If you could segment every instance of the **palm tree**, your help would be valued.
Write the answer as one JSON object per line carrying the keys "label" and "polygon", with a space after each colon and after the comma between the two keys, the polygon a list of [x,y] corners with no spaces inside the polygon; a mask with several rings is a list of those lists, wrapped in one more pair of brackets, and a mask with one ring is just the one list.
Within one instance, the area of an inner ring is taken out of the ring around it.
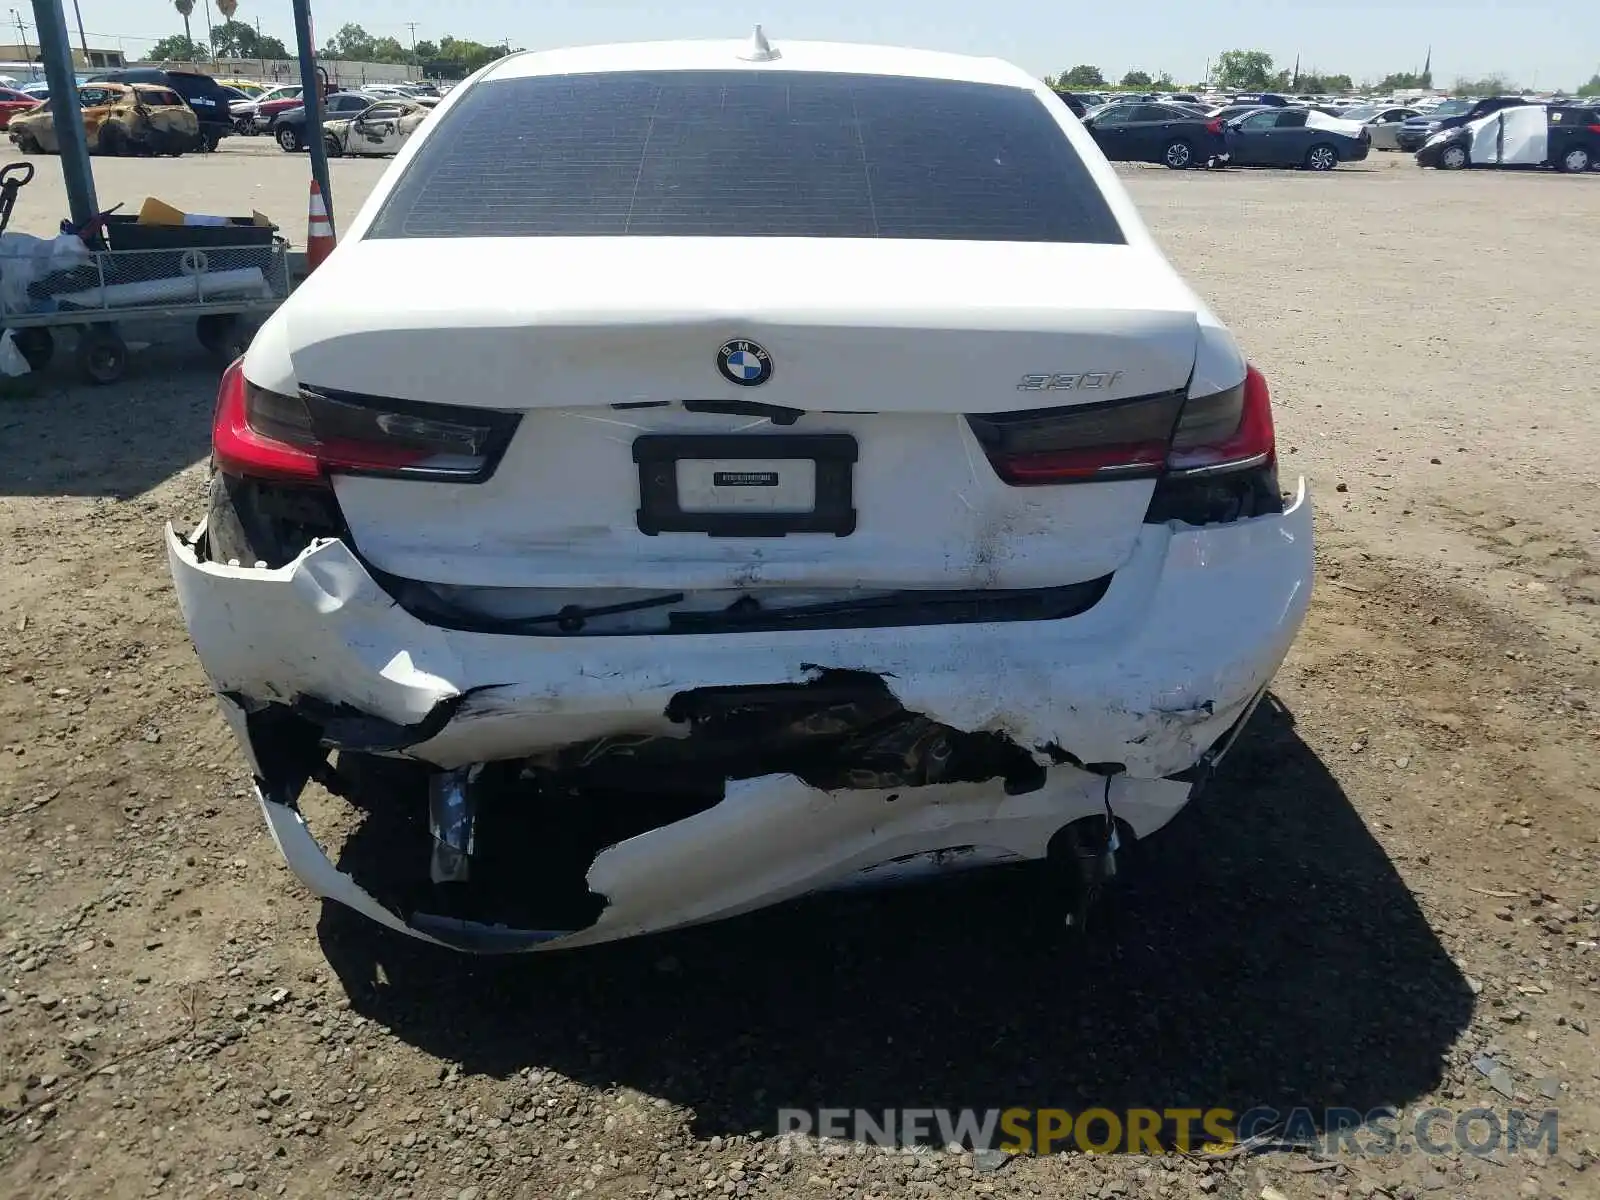
{"label": "palm tree", "polygon": [[194,55],[194,45],[192,39],[190,27],[190,19],[194,6],[194,0],[174,0],[174,6],[183,18],[185,30],[185,40],[190,49],[192,59]]}
{"label": "palm tree", "polygon": [[216,6],[226,21],[232,21],[238,7],[237,0],[215,0]]}

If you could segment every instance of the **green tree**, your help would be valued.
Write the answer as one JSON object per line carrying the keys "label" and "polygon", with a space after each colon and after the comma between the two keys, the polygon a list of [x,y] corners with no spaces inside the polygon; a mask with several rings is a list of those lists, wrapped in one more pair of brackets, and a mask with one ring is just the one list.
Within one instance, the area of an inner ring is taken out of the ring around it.
{"label": "green tree", "polygon": [[318,53],[320,57],[331,59],[343,59],[359,61],[370,61],[374,43],[373,37],[358,24],[348,23],[341,27]]}
{"label": "green tree", "polygon": [[204,43],[197,43],[185,35],[173,35],[157,41],[148,54],[149,59],[156,62],[169,61],[194,61],[211,57]]}
{"label": "green tree", "polygon": [[1174,90],[1176,86],[1173,76],[1167,72],[1161,72],[1153,82],[1153,86],[1162,90]]}
{"label": "green tree", "polygon": [[1589,97],[1600,96],[1600,73],[1596,73],[1583,85],[1577,91],[1577,95],[1581,97]]}
{"label": "green tree", "polygon": [[1130,70],[1123,76],[1120,86],[1127,88],[1149,88],[1153,82],[1151,76],[1146,72],[1138,70]]}
{"label": "green tree", "polygon": [[1091,88],[1100,88],[1106,86],[1106,80],[1098,67],[1087,64],[1080,64],[1059,76],[1055,86],[1065,89],[1074,88],[1084,89]]}
{"label": "green tree", "polygon": [[258,34],[254,27],[241,21],[230,20],[213,27],[213,41],[214,51],[219,57],[285,59],[292,57],[284,43],[276,37]]}
{"label": "green tree", "polygon": [[1517,92],[1517,85],[1504,76],[1496,73],[1477,79],[1458,77],[1453,86],[1454,94],[1464,96],[1486,96],[1513,93]]}
{"label": "green tree", "polygon": [[1376,90],[1387,92],[1426,89],[1431,87],[1431,76],[1413,72],[1398,72],[1387,75],[1375,85]]}
{"label": "green tree", "polygon": [[1275,85],[1277,76],[1273,69],[1273,57],[1265,51],[1236,49],[1224,52],[1219,56],[1217,67],[1217,81],[1223,88],[1244,91],[1259,91]]}
{"label": "green tree", "polygon": [[416,43],[416,56],[419,61],[424,61],[439,58],[438,46],[432,41],[424,40]]}
{"label": "green tree", "polygon": [[194,0],[174,0],[174,6],[184,20],[184,41],[192,50],[194,46],[190,28],[190,19],[194,6]]}
{"label": "green tree", "polygon": [[1310,71],[1302,71],[1299,83],[1299,90],[1303,92],[1316,93],[1341,93],[1355,90],[1352,78],[1347,74],[1322,74],[1314,69]]}

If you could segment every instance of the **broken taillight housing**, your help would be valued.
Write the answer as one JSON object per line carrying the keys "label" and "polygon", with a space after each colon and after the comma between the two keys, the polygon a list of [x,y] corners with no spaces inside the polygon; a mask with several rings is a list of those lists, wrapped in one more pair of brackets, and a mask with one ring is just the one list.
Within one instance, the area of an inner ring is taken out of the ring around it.
{"label": "broken taillight housing", "polygon": [[1201,523],[1282,509],[1275,476],[1275,439],[1268,385],[1259,371],[1249,366],[1244,379],[1233,387],[1198,396],[1179,391],[1106,403],[968,416],[967,421],[999,477],[1012,486],[1055,485],[1135,479],[1158,480],[1148,520],[1181,519]]}
{"label": "broken taillight housing", "polygon": [[240,359],[223,374],[213,421],[213,460],[222,473],[252,478],[302,482],[318,481],[333,473],[468,483],[482,482],[492,474],[516,427],[518,414],[373,397],[303,387],[293,396],[257,387],[245,377]]}

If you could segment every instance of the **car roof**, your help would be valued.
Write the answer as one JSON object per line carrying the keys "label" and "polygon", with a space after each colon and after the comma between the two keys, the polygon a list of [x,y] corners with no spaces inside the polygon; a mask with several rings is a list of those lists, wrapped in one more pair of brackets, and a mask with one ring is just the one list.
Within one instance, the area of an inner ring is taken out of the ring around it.
{"label": "car roof", "polygon": [[1044,85],[1017,66],[996,58],[868,44],[774,40],[770,42],[778,56],[768,61],[751,61],[741,56],[749,52],[751,40],[691,40],[625,43],[519,52],[490,65],[482,78],[486,81],[546,75],[644,71],[747,70],[797,71],[911,77],[1002,85],[1036,89]]}

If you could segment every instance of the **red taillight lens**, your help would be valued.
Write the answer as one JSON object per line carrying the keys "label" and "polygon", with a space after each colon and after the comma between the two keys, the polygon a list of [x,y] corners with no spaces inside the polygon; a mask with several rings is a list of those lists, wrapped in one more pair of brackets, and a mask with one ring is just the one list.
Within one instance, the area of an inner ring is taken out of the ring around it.
{"label": "red taillight lens", "polygon": [[1173,429],[1185,399],[1181,391],[1133,400],[996,414],[968,415],[968,422],[999,477],[1011,485],[1022,486],[1154,477],[1163,470]]}
{"label": "red taillight lens", "polygon": [[1207,123],[1206,129],[1213,135],[1221,135],[1223,131],[1223,121],[1220,119],[1215,119]]}
{"label": "red taillight lens", "polygon": [[1193,476],[1256,468],[1274,461],[1275,437],[1270,404],[1270,392],[1264,376],[1251,365],[1242,384],[1208,396],[1191,398],[1186,404],[1174,434],[1167,466],[1171,475]]}
{"label": "red taillight lens", "polygon": [[1182,391],[1124,401],[996,414],[969,415],[967,421],[998,475],[1008,484],[1024,486],[1147,478],[1202,476],[1254,469],[1272,463],[1275,452],[1269,390],[1261,372],[1249,366],[1245,379],[1234,387],[1205,396],[1189,397]]}
{"label": "red taillight lens", "polygon": [[213,425],[213,455],[217,468],[227,474],[300,482],[317,481],[330,474],[357,474],[478,483],[491,475],[519,419],[513,414],[303,389],[293,396],[260,389],[243,376],[242,359],[231,365],[223,375]]}
{"label": "red taillight lens", "polygon": [[1587,128],[1591,134],[1600,135],[1600,124],[1590,124]]}

